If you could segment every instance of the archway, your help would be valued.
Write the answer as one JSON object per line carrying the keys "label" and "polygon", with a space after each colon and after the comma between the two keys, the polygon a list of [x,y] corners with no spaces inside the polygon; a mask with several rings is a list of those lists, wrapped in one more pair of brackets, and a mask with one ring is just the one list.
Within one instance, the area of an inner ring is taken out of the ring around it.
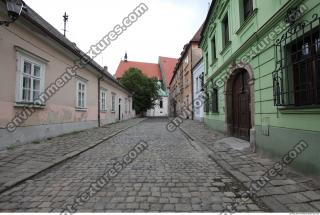
{"label": "archway", "polygon": [[254,90],[254,83],[253,72],[250,66],[248,65],[243,68],[235,68],[230,71],[230,75],[227,80],[225,85],[226,103],[226,128],[228,135],[243,139],[250,141],[252,150],[255,151],[256,140],[255,125],[255,113]]}

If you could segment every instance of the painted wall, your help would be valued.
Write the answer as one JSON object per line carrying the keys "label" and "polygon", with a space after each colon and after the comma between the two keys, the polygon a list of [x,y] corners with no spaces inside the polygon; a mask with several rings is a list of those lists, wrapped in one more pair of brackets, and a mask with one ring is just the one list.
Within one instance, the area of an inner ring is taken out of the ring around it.
{"label": "painted wall", "polygon": [[[234,62],[244,58],[254,52],[257,54],[247,57],[249,63],[245,68],[252,73],[253,99],[251,106],[253,120],[252,141],[256,143],[258,151],[279,158],[293,148],[300,140],[304,140],[309,144],[309,148],[295,161],[294,166],[303,171],[314,174],[320,174],[320,163],[318,157],[320,149],[319,141],[320,133],[320,109],[316,108],[310,109],[281,110],[274,106],[273,87],[273,81],[272,74],[275,69],[276,64],[275,59],[275,40],[279,38],[285,33],[284,26],[284,22],[286,13],[289,9],[302,4],[308,8],[300,19],[309,21],[314,13],[320,14],[320,2],[316,0],[295,1],[297,0],[285,1],[272,0],[264,1],[253,1],[255,10],[252,16],[245,22],[241,22],[240,7],[240,0],[226,1],[226,5],[216,5],[216,9],[211,16],[209,25],[206,29],[204,39],[201,44],[205,56],[206,74],[205,78],[207,86],[210,88],[211,79],[219,86],[219,113],[206,113],[205,118],[205,123],[215,129],[226,132],[226,115],[225,84],[230,74],[233,70]],[[222,31],[222,26],[221,22],[226,13],[229,13],[230,38],[232,42],[230,46],[223,50]],[[217,61],[213,61],[211,45],[210,41],[216,34],[217,54]]]}
{"label": "painted wall", "polygon": [[[0,75],[1,73],[0,85],[0,150],[8,146],[26,143],[45,138],[98,126],[97,118],[98,114],[98,73],[92,68],[86,68],[78,71],[76,75],[87,81],[87,109],[80,111],[76,109],[76,84],[77,78],[74,78],[52,97],[45,105],[45,107],[39,109],[29,118],[13,133],[8,132],[5,127],[17,114],[21,112],[23,107],[18,107],[16,103],[17,61],[17,52],[15,47],[20,47],[33,55],[38,56],[46,60],[45,81],[45,87],[53,83],[59,76],[65,72],[66,68],[72,66],[76,57],[45,35],[40,31],[22,19],[7,27],[0,27]],[[116,87],[112,89],[118,94],[123,97],[128,94]],[[128,119],[130,116],[124,113],[123,119]],[[112,118],[105,122],[114,122]],[[1,20],[6,18],[0,15]],[[105,118],[110,117],[106,114]]]}
{"label": "painted wall", "polygon": [[201,61],[193,70],[193,95],[194,101],[193,99],[194,107],[194,120],[201,121],[205,120],[204,119],[204,105],[201,103],[197,102],[198,98],[201,98],[202,93],[201,90],[201,78],[204,74],[205,70],[204,69],[204,63],[202,59]]}
{"label": "painted wall", "polygon": [[196,64],[202,57],[202,50],[198,46],[199,44],[194,42],[190,42],[188,50],[186,50],[185,56],[181,56],[181,63],[177,69],[170,86],[170,110],[172,117],[174,114],[174,107],[173,107],[175,103],[172,101],[176,101],[176,113],[177,115],[181,114],[181,110],[187,106],[189,106],[192,110],[192,97],[193,93],[192,76],[192,69]]}
{"label": "painted wall", "polygon": [[154,109],[150,110],[148,110],[146,115],[148,116],[146,117],[167,117],[168,115],[168,97],[162,97],[161,99],[163,103],[163,107],[161,109],[160,104],[160,100],[158,100],[156,101],[156,105]]}

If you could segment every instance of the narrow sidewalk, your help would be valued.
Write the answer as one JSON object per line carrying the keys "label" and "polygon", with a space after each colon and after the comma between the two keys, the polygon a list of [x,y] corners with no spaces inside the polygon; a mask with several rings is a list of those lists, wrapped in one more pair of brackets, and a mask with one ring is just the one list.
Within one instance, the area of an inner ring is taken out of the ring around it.
{"label": "narrow sidewalk", "polygon": [[130,119],[132,120],[125,121],[100,128],[95,128],[79,132],[68,134],[53,138],[52,139],[16,147],[9,150],[3,151],[0,152],[0,193],[30,178],[39,173],[60,163],[76,156],[92,148],[108,139],[109,139],[125,130],[131,128],[145,119]]}
{"label": "narrow sidewalk", "polygon": [[[202,123],[189,120],[184,122],[181,126],[182,131],[206,150],[209,151],[208,155],[230,174],[244,185],[248,190],[252,189],[252,184],[257,181],[269,171],[278,160],[276,161],[268,158],[264,158],[255,153],[251,153],[249,150],[245,150],[244,144],[240,140],[239,144],[242,146],[237,149],[234,147],[237,139],[224,137],[223,134],[214,131],[208,128]],[[320,208],[320,186],[317,184],[310,178],[296,172],[289,168],[285,168],[277,177],[273,178],[259,191],[255,194],[255,198],[259,198],[261,200],[271,209],[275,212],[319,212]]]}

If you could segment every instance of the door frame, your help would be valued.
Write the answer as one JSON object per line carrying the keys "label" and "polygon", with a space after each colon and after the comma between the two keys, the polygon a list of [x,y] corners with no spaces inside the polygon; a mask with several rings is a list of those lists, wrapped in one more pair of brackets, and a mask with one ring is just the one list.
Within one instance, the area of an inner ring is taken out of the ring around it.
{"label": "door frame", "polygon": [[228,74],[225,80],[225,113],[226,111],[225,118],[225,129],[227,133],[227,134],[231,136],[232,132],[232,124],[230,124],[230,116],[229,109],[230,105],[232,110],[232,103],[229,102],[230,97],[232,97],[232,88],[234,80],[238,73],[245,69],[248,74],[249,78],[248,82],[250,94],[250,104],[251,120],[250,139],[251,150],[256,153],[256,134],[255,113],[255,104],[254,83],[254,79],[253,70],[250,64],[246,63],[241,63],[237,64],[233,63],[233,64],[229,70]]}

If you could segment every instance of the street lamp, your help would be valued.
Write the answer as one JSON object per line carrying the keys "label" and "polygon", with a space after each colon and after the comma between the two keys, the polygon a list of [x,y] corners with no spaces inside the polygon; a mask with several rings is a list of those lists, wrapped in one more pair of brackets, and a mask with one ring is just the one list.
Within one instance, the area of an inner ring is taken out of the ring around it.
{"label": "street lamp", "polygon": [[8,18],[9,16],[10,21],[0,21],[0,26],[3,25],[7,26],[8,28],[9,24],[10,24],[17,20],[21,13],[23,8],[24,8],[24,2],[21,0],[6,0],[7,9],[8,13]]}

